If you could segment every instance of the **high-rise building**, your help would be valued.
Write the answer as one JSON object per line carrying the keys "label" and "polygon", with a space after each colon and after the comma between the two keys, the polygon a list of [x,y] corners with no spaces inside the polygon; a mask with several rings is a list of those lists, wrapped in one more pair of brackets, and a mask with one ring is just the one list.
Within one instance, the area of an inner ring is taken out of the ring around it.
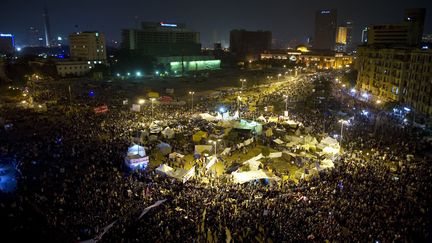
{"label": "high-rise building", "polygon": [[44,21],[45,39],[45,44],[48,48],[50,46],[51,36],[51,32],[49,19],[47,7],[48,6],[44,5],[44,11],[43,15]]}
{"label": "high-rise building", "polygon": [[199,55],[201,51],[200,37],[199,33],[186,28],[185,24],[176,23],[154,22],[143,22],[140,29],[126,29],[122,30],[122,48],[128,50],[140,52],[141,54],[151,56],[190,56]]}
{"label": "high-rise building", "polygon": [[346,49],[347,52],[351,52],[355,50],[355,45],[353,39],[354,24],[353,21],[346,21],[347,34]]}
{"label": "high-rise building", "polygon": [[69,35],[69,42],[70,54],[71,58],[75,59],[82,60],[100,64],[105,63],[107,58],[106,53],[106,44],[104,34],[99,32],[91,31],[84,32],[80,32]]}
{"label": "high-rise building", "polygon": [[320,10],[316,12],[315,21],[315,30],[314,43],[313,48],[319,50],[334,50],[336,41],[337,19],[337,10]]}
{"label": "high-rise building", "polygon": [[0,34],[0,55],[6,55],[13,54],[15,50],[14,36],[11,34]]}
{"label": "high-rise building", "polygon": [[423,31],[425,15],[425,9],[406,9],[405,14],[404,21],[399,23],[393,24],[389,24],[375,25],[368,27],[368,45],[381,45],[404,46],[418,46],[421,42]]}
{"label": "high-rise building", "polygon": [[230,51],[236,56],[237,60],[246,61],[252,61],[260,59],[260,54],[271,49],[272,45],[272,33],[269,31],[258,31],[236,30],[232,30],[230,33]]}
{"label": "high-rise building", "polygon": [[347,44],[347,27],[343,26],[341,26],[337,28],[336,43],[341,44]]}
{"label": "high-rise building", "polygon": [[343,26],[341,26],[337,28],[336,40],[335,47],[335,51],[342,52],[346,52],[347,42],[347,27]]}

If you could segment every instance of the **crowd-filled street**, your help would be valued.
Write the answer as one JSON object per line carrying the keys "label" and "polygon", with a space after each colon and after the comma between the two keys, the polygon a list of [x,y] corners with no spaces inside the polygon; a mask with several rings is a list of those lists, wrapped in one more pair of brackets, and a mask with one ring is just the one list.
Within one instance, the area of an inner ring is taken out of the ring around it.
{"label": "crowd-filled street", "polygon": [[[71,242],[87,241],[120,242],[342,242],[426,242],[431,240],[431,146],[427,131],[406,122],[403,117],[386,111],[357,97],[336,81],[339,74],[334,72],[312,74],[296,72],[296,75],[289,75],[222,88],[202,88],[176,95],[164,94],[157,98],[129,94],[116,80],[102,86],[51,84],[18,91],[33,99],[25,101],[43,106],[5,105],[0,108],[0,115],[4,128],[0,132],[0,154],[3,164],[10,163],[14,170],[16,187],[13,192],[2,192],[1,214],[9,229],[11,242],[16,242],[31,234],[44,239]],[[128,161],[141,161],[139,169],[128,167]],[[127,153],[134,146],[139,150],[133,156]],[[102,113],[94,109],[102,106],[108,107]]]}

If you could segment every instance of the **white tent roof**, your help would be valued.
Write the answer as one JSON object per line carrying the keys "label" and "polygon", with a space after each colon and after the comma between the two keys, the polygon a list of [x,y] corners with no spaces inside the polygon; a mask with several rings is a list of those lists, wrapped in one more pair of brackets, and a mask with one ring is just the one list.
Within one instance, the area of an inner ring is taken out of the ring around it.
{"label": "white tent roof", "polygon": [[166,127],[162,132],[163,135],[167,138],[173,138],[175,133],[174,130],[168,127]]}
{"label": "white tent roof", "polygon": [[250,170],[254,171],[258,170],[259,166],[261,163],[262,162],[258,161],[264,157],[262,154],[259,154],[259,155],[252,158],[242,163],[244,165],[248,165],[250,169]]}
{"label": "white tent roof", "polygon": [[270,176],[265,172],[261,170],[256,170],[258,171],[239,172],[233,172],[232,175],[235,183],[239,183],[241,184],[258,179],[266,179],[279,180],[281,179],[275,176]]}
{"label": "white tent roof", "polygon": [[158,172],[166,175],[170,175],[174,169],[171,167],[165,164],[162,164],[155,169],[157,173]]}
{"label": "white tent roof", "polygon": [[214,121],[218,120],[217,117],[215,117],[211,115],[208,113],[202,113],[198,116],[202,117],[200,118],[208,121]]}
{"label": "white tent roof", "polygon": [[135,144],[134,145],[128,148],[128,151],[127,156],[131,156],[135,155],[146,156],[145,148],[142,146]]}

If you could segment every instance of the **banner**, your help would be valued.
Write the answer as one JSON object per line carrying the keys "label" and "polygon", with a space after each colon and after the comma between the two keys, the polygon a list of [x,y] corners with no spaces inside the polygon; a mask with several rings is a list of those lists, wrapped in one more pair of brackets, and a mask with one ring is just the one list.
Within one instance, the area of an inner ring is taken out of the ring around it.
{"label": "banner", "polygon": [[108,111],[108,107],[107,105],[101,105],[103,106],[99,106],[95,108],[94,107],[94,112],[97,113],[104,113]]}
{"label": "banner", "polygon": [[165,199],[161,200],[159,200],[154,204],[150,206],[145,208],[142,212],[138,218],[139,219],[141,219],[144,215],[150,211],[150,209],[151,209],[160,205],[167,200]]}

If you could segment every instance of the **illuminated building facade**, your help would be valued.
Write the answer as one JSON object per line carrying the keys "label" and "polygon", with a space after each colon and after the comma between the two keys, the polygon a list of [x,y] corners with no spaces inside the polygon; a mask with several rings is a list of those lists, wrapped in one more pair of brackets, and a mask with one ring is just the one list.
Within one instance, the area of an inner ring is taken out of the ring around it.
{"label": "illuminated building facade", "polygon": [[364,46],[358,48],[357,53],[356,68],[358,71],[357,85],[360,90],[370,92],[374,98],[386,101],[393,101],[400,102],[414,108],[415,111],[431,115],[432,113],[432,50],[423,50],[416,48],[386,48],[368,47]]}
{"label": "illuminated building facade", "polygon": [[93,62],[87,61],[79,61],[61,60],[63,61],[58,61],[55,63],[56,67],[57,73],[60,77],[77,76],[83,76],[89,73],[94,66]]}
{"label": "illuminated building facade", "polygon": [[136,51],[144,55],[157,57],[162,56],[190,56],[199,55],[201,51],[200,37],[199,33],[186,28],[185,24],[176,23],[154,22],[143,22],[140,29],[126,29],[122,30],[122,48],[127,50]]}
{"label": "illuminated building facade", "polygon": [[157,57],[157,63],[164,65],[166,69],[172,72],[179,74],[187,72],[203,71],[210,70],[216,70],[220,69],[221,61],[215,59],[211,56],[173,56],[169,57]]}
{"label": "illuminated building facade", "polygon": [[313,48],[317,50],[334,50],[336,41],[337,21],[337,10],[320,10],[316,12],[315,21],[315,34]]}
{"label": "illuminated building facade", "polygon": [[14,36],[11,34],[0,34],[0,55],[9,55],[14,53],[15,49]]}
{"label": "illuminated building facade", "polygon": [[303,65],[308,68],[319,70],[326,69],[340,69],[345,68],[353,63],[353,57],[345,54],[332,51],[320,51],[320,52],[301,49],[302,51],[296,50],[298,51],[292,50],[268,51],[261,54],[261,60],[278,60],[295,62],[296,64]]}
{"label": "illuminated building facade", "polygon": [[271,50],[272,42],[272,33],[269,31],[258,31],[236,30],[232,30],[230,33],[230,52],[233,53],[238,61],[253,61],[258,60],[263,52]]}
{"label": "illuminated building facade", "polygon": [[415,50],[411,52],[410,61],[410,68],[407,77],[407,93],[404,98],[404,102],[410,105],[415,111],[430,115],[432,115],[432,50]]}
{"label": "illuminated building facade", "polygon": [[70,57],[74,59],[86,61],[90,61],[96,64],[106,63],[107,58],[106,51],[106,44],[104,34],[97,32],[80,32],[69,35]]}
{"label": "illuminated building facade", "polygon": [[364,47],[365,46],[357,48],[357,54],[356,67],[358,71],[357,85],[361,90],[370,92],[374,97],[378,97],[383,100],[392,101],[400,101],[404,92],[406,92],[406,86],[405,82],[407,78],[407,72],[409,68],[409,56],[410,50],[406,48],[393,49],[385,48],[378,48]]}

